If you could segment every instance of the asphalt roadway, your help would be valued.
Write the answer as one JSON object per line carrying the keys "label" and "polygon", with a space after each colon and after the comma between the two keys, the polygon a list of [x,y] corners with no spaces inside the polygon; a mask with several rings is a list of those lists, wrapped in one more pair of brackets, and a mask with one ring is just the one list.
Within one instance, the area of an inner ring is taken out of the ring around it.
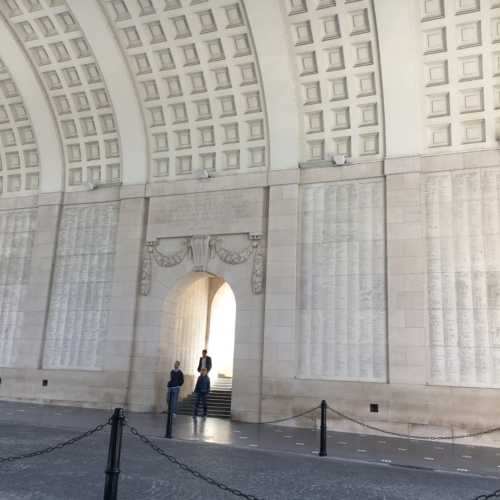
{"label": "asphalt roadway", "polygon": [[[195,469],[217,480],[263,500],[324,500],[328,499],[399,500],[472,500],[478,495],[500,488],[500,480],[491,477],[399,467],[388,464],[364,463],[360,461],[309,456],[283,451],[268,451],[216,444],[170,440],[153,438],[154,443]],[[0,464],[0,500],[82,500],[102,498],[109,432],[107,428],[75,444],[42,456]],[[165,499],[186,500],[191,499],[220,500],[238,498],[209,484],[174,465],[125,430],[118,498],[122,500]],[[1,422],[0,427],[0,457],[33,451],[67,439],[79,433],[75,430],[17,423]]]}

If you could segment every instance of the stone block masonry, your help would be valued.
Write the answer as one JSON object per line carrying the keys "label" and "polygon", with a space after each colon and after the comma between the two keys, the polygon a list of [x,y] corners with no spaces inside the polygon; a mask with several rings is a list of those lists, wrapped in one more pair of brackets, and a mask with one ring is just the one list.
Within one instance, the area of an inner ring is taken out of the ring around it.
{"label": "stone block masonry", "polygon": [[0,346],[0,366],[15,366],[18,348],[24,321],[24,311],[23,306],[29,281],[33,242],[34,228],[36,224],[36,210],[29,209],[25,210],[0,212]]}
{"label": "stone block masonry", "polygon": [[106,338],[110,311],[117,224],[120,205],[114,202],[94,205],[70,206],[64,208],[59,232],[54,271],[43,359],[43,368],[99,369],[103,368],[102,345]]}

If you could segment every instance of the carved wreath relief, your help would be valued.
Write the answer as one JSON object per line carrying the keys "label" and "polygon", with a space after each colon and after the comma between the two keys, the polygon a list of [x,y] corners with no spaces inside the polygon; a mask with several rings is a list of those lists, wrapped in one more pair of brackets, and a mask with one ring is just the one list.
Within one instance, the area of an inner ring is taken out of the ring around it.
{"label": "carved wreath relief", "polygon": [[265,265],[265,250],[261,234],[249,234],[248,237],[250,241],[249,245],[241,250],[232,250],[225,247],[221,236],[194,235],[183,240],[182,248],[178,251],[167,254],[162,253],[159,249],[159,240],[145,242],[145,244],[141,274],[140,289],[141,295],[148,296],[151,288],[153,264],[166,268],[179,265],[188,257],[193,261],[193,272],[203,272],[207,271],[209,261],[216,258],[229,265],[239,265],[245,263],[253,256],[252,281],[252,290],[254,294],[262,294],[264,289]]}

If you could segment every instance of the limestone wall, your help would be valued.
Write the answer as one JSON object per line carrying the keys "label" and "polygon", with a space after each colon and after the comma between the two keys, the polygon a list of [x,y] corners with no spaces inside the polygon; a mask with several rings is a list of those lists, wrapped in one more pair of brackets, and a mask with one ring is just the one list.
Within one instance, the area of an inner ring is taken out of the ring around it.
{"label": "limestone wall", "polygon": [[370,180],[307,185],[302,188],[300,213],[301,217],[298,295],[299,333],[298,337],[299,377],[386,381],[386,324],[384,206],[384,180]]}
{"label": "limestone wall", "polygon": [[[498,168],[488,154],[471,157],[391,161],[381,164],[358,165],[343,169],[303,168],[299,176],[283,175],[284,185],[262,178],[246,191],[235,179],[229,194],[217,184],[192,183],[189,187],[193,196],[177,206],[182,213],[168,225],[164,216],[179,198],[175,192],[155,196],[150,208],[146,194],[127,189],[78,194],[47,206],[4,210],[9,246],[9,258],[23,259],[25,299],[18,301],[18,317],[27,316],[16,341],[22,355],[15,358],[10,341],[1,343],[10,366],[1,367],[0,397],[106,407],[118,403],[140,410],[163,409],[166,378],[174,359],[180,358],[187,375],[193,372],[204,340],[202,323],[206,324],[209,273],[227,279],[235,294],[237,306],[234,369],[233,416],[247,421],[295,413],[325,398],[348,413],[398,429],[419,427],[467,429],[495,423],[497,328]],[[145,275],[144,257],[148,255],[148,231],[160,254],[151,260],[148,295],[140,295]],[[29,233],[37,243],[32,251],[38,274],[29,268]],[[479,419],[472,409],[478,404],[487,409]],[[336,428],[357,430],[344,422],[334,421]],[[379,403],[377,415],[369,413],[369,403]],[[265,276],[264,288],[255,287],[258,276]],[[179,300],[191,286],[189,301]]]}
{"label": "limestone wall", "polygon": [[425,223],[427,290],[430,367],[429,382],[434,384],[468,386],[498,387],[500,383],[500,261],[499,190],[500,170],[490,169],[428,174],[422,179],[422,194],[425,211]]}
{"label": "limestone wall", "polygon": [[[298,185],[272,186],[269,203],[269,246],[264,353],[262,409],[266,418],[294,414],[325,399],[348,414],[403,432],[440,432],[460,431],[494,426],[498,413],[496,409],[496,370],[498,214],[498,157],[488,153],[387,160],[382,171],[375,164],[357,165],[342,169],[303,168]],[[359,427],[337,419],[330,424],[339,430],[360,431]],[[380,405],[378,414],[370,413],[371,402]],[[372,376],[375,366],[383,368],[378,379]],[[381,340],[380,352],[372,349],[377,338]],[[372,308],[369,301],[378,298],[378,308]],[[484,408],[480,418],[474,408]],[[374,328],[378,317],[380,329]]]}
{"label": "limestone wall", "polygon": [[115,203],[93,205],[67,206],[63,211],[59,230],[53,275],[53,281],[44,348],[43,368],[87,369],[104,369],[102,346],[108,331],[113,274],[113,260],[115,255],[119,205]]}
{"label": "limestone wall", "polygon": [[15,366],[20,339],[24,324],[24,305],[31,269],[33,238],[37,214],[35,210],[27,209],[23,210],[0,212],[0,366]]}
{"label": "limestone wall", "polygon": [[171,363],[163,367],[168,374],[176,358],[181,362],[181,367],[185,375],[190,376],[188,387],[197,373],[198,359],[205,347],[209,292],[209,277],[203,277],[193,283],[184,290],[180,291],[173,306],[175,309],[173,313],[168,319],[173,335],[168,340],[165,350],[165,361]]}
{"label": "limestone wall", "polygon": [[[465,428],[496,425],[500,417],[497,392],[500,384],[499,130],[500,118],[500,2],[472,0],[226,0],[149,2],[60,0],[30,11],[26,2],[0,1],[0,398],[111,407],[117,404],[140,410],[163,409],[166,378],[172,362],[179,356],[185,368],[194,366],[201,343],[201,319],[206,313],[203,284],[211,274],[229,282],[237,302],[234,360],[233,417],[254,421],[300,412],[324,398],[349,413],[399,429],[422,426]],[[190,303],[176,302],[183,287],[196,283]],[[369,413],[371,403],[379,403],[379,414]],[[192,333],[188,342],[178,336],[180,331]]]}

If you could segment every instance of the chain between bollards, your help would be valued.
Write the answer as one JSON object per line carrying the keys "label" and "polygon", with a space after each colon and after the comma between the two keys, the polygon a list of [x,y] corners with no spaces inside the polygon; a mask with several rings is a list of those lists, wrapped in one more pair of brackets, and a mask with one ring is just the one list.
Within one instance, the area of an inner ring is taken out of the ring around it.
{"label": "chain between bollards", "polygon": [[108,457],[106,471],[105,487],[104,492],[104,500],[117,500],[118,484],[120,472],[120,463],[122,442],[123,430],[125,423],[125,418],[123,408],[116,408],[111,419],[111,428],[109,444]]}
{"label": "chain between bollards", "polygon": [[172,390],[169,390],[168,395],[167,421],[166,424],[165,438],[171,439],[172,437],[173,415],[173,401],[174,395]]}
{"label": "chain between bollards", "polygon": [[327,456],[327,419],[326,415],[328,406],[326,401],[322,400],[320,405],[321,411],[320,437],[320,447],[319,456],[322,457]]}

